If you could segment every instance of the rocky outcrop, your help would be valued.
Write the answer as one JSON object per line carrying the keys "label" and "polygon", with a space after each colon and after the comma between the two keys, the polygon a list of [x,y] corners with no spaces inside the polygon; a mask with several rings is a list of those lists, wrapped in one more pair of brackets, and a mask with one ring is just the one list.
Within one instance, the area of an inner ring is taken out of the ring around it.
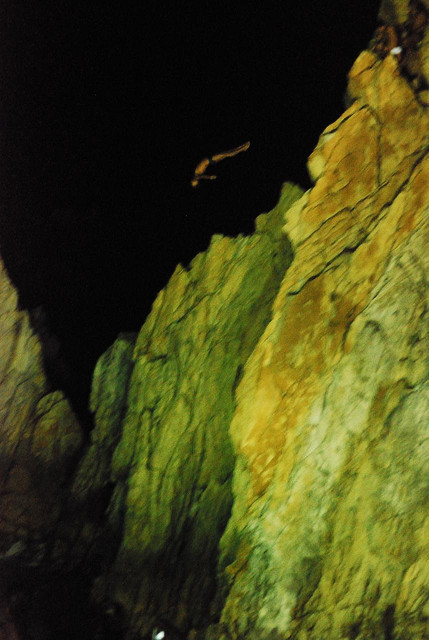
{"label": "rocky outcrop", "polygon": [[[244,365],[268,321],[273,299],[292,256],[288,240],[281,232],[284,212],[303,192],[297,187],[285,184],[279,204],[270,214],[261,215],[257,220],[255,233],[248,237],[231,238],[214,236],[208,250],[195,258],[188,269],[178,266],[166,288],[159,294],[136,342],[120,440],[114,452],[111,475],[116,488],[109,508],[112,528],[116,527],[118,514],[123,514],[123,528],[120,548],[113,569],[97,583],[97,595],[120,602],[135,631],[148,632],[161,617],[184,630],[205,620],[212,598],[219,540],[231,511],[231,479],[235,461],[228,431],[234,408],[234,393]],[[95,379],[108,386],[109,364],[97,366]],[[96,415],[95,441],[99,431],[110,432]]]}
{"label": "rocky outcrop", "polygon": [[[362,52],[350,72],[348,89],[349,109],[323,132],[307,164],[315,186],[305,193],[286,183],[276,209],[257,218],[253,236],[233,238],[214,236],[207,251],[198,255],[186,269],[179,265],[165,289],[158,296],[139,334],[121,334],[99,361],[94,372],[90,405],[96,425],[84,447],[79,425],[62,391],[53,391],[44,372],[44,359],[59,378],[56,342],[40,343],[2,265],[0,271],[0,620],[11,637],[37,638],[63,636],[58,624],[30,627],[48,593],[40,586],[45,578],[70,601],[71,569],[81,572],[75,588],[86,616],[86,638],[113,636],[143,639],[155,626],[171,640],[187,633],[189,640],[339,640],[412,640],[429,637],[429,440],[428,436],[429,394],[428,250],[429,228],[428,2],[389,0],[380,9],[384,22],[368,51]],[[15,624],[16,601],[27,614],[24,625]],[[16,572],[22,573],[18,590],[11,594]],[[98,609],[85,598],[90,589]],[[22,586],[30,575],[37,586]],[[51,571],[61,565],[60,580]]]}
{"label": "rocky outcrop", "polygon": [[65,565],[71,548],[60,543],[60,534],[65,505],[69,495],[69,478],[81,449],[83,439],[80,426],[68,402],[61,391],[52,391],[43,367],[43,347],[31,324],[28,312],[19,308],[17,294],[0,260],[0,507],[0,635],[1,639],[30,640],[38,636],[32,636],[28,624],[21,625],[22,617],[31,608],[26,599],[26,591],[34,596],[37,589],[30,580],[48,567],[48,572],[57,565]]}
{"label": "rocky outcrop", "polygon": [[285,229],[296,253],[274,303],[273,316],[244,369],[244,376],[237,389],[237,405],[230,431],[238,458],[234,476],[234,507],[222,542],[221,575],[226,575],[228,596],[221,618],[227,637],[316,639],[325,638],[429,638],[428,492],[429,468],[428,416],[429,412],[429,350],[428,293],[429,199],[428,114],[400,72],[393,55],[381,60],[364,51],[350,71],[349,92],[355,100],[349,109],[323,132],[308,165],[316,185],[287,211]]}
{"label": "rocky outcrop", "polygon": [[74,459],[82,443],[81,429],[67,401],[61,391],[51,391],[44,372],[41,345],[31,326],[27,311],[19,309],[17,294],[10,281],[2,263],[0,263],[0,448],[0,558],[15,557],[25,552],[28,556],[28,562],[38,562],[47,539],[57,524],[65,497],[62,485],[69,473]]}

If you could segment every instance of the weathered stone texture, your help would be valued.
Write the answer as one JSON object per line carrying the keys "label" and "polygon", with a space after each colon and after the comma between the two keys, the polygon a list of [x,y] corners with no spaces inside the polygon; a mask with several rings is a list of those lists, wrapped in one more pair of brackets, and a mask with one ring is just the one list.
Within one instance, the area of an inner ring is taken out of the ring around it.
{"label": "weathered stone texture", "polygon": [[[168,630],[167,640],[192,627],[188,640],[415,640],[429,637],[429,324],[428,320],[429,190],[428,31],[416,40],[423,4],[414,0],[389,0],[379,9],[386,28],[410,48],[397,57],[386,51],[363,51],[349,74],[349,109],[323,132],[307,166],[315,186],[306,192],[286,183],[276,209],[257,218],[253,236],[233,238],[214,236],[207,251],[198,255],[186,269],[179,265],[138,335],[122,334],[95,366],[90,403],[96,425],[84,450],[78,422],[60,390],[52,393],[43,370],[43,352],[25,311],[19,309],[17,295],[0,262],[0,616],[15,634],[8,601],[12,574],[23,567],[39,571],[42,564],[47,576],[55,563],[67,557],[63,571],[84,558],[104,626],[111,631],[114,620],[133,637],[144,637],[155,626]],[[19,586],[33,604],[26,619],[36,617],[37,600],[23,578]],[[55,361],[56,345],[52,342],[48,350]]]}
{"label": "weathered stone texture", "polygon": [[128,385],[133,365],[132,355],[137,334],[131,333],[124,333],[119,335],[115,343],[98,359],[93,375],[90,399],[90,409],[93,414],[96,427],[91,433],[91,443],[80,464],[74,479],[72,494],[75,498],[82,502],[88,498],[90,494],[95,494],[110,482],[110,476],[111,460],[114,449],[120,439],[122,421],[125,414]]}
{"label": "weathered stone texture", "polygon": [[[290,246],[281,229],[285,209],[303,193],[298,187],[286,185],[276,210],[257,218],[255,233],[248,237],[233,238],[214,236],[208,250],[195,258],[188,269],[178,266],[167,286],[158,296],[147,320],[138,336],[133,356],[134,367],[131,375],[121,438],[113,456],[112,475],[116,488],[110,507],[111,514],[124,513],[122,542],[113,571],[105,578],[105,586],[110,596],[121,603],[130,616],[133,628],[148,632],[156,616],[164,616],[179,627],[185,627],[206,618],[212,595],[219,539],[230,513],[231,499],[231,478],[235,460],[228,433],[229,424],[234,408],[234,393],[242,368],[268,321],[272,302],[291,257]],[[97,419],[95,433],[100,427]]]}
{"label": "weathered stone texture", "polygon": [[312,640],[348,638],[360,640],[385,637],[408,639],[429,637],[429,380],[428,274],[429,270],[429,118],[390,55],[382,61],[364,51],[351,69],[349,92],[355,100],[351,107],[324,131],[309,161],[309,170],[317,184],[287,211],[285,229],[296,253],[274,303],[273,316],[244,369],[244,376],[237,389],[237,405],[230,432],[238,458],[233,481],[234,503],[232,515],[221,543],[220,571],[226,574],[229,593],[221,620],[230,637]]}
{"label": "weathered stone texture", "polygon": [[[40,541],[45,541],[57,522],[65,497],[62,484],[70,470],[72,462],[82,443],[81,429],[68,403],[60,391],[51,392],[43,370],[41,345],[30,324],[27,312],[18,308],[18,296],[1,261],[0,264],[0,481],[0,557],[7,558],[0,561],[7,564],[8,558],[20,556],[25,550],[28,562],[36,562],[40,555]],[[32,549],[37,550],[37,558],[32,556]]]}

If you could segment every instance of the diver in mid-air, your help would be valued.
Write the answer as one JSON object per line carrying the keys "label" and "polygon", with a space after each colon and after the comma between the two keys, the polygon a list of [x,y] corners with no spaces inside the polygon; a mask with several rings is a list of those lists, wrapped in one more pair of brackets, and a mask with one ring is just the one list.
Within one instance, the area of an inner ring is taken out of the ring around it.
{"label": "diver in mid-air", "polygon": [[211,165],[216,163],[228,157],[232,157],[236,155],[241,152],[246,151],[250,145],[250,141],[249,141],[231,150],[216,154],[208,158],[203,159],[197,166],[195,170],[194,175],[191,181],[191,187],[198,187],[199,181],[203,179],[212,180],[216,179],[216,175],[209,174],[205,174],[206,169]]}

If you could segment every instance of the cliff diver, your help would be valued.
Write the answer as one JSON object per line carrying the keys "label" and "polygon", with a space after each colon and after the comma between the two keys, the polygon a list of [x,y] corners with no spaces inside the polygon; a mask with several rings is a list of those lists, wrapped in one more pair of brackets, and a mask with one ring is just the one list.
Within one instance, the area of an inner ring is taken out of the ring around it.
{"label": "cliff diver", "polygon": [[213,155],[209,158],[203,159],[197,166],[194,172],[194,175],[191,181],[191,187],[198,187],[199,181],[203,179],[212,180],[216,179],[216,175],[209,174],[205,174],[206,169],[211,165],[217,163],[225,158],[232,157],[248,149],[250,145],[250,141],[247,141],[246,143],[227,151]]}

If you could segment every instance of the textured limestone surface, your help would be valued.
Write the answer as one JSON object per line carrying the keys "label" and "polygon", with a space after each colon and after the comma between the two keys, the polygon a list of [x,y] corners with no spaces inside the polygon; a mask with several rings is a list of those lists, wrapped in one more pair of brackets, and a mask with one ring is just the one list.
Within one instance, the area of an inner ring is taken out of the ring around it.
{"label": "textured limestone surface", "polygon": [[91,431],[89,444],[78,464],[74,474],[70,494],[72,507],[69,511],[70,516],[78,525],[74,535],[73,547],[75,556],[81,557],[88,553],[88,549],[92,549],[93,558],[102,557],[104,563],[111,561],[114,555],[122,522],[114,519],[112,513],[107,523],[105,511],[112,492],[111,473],[112,454],[120,438],[122,421],[125,413],[128,384],[133,365],[132,355],[137,333],[120,333],[115,343],[98,359],[93,375],[90,399],[90,409],[94,416],[95,428]]}
{"label": "textured limestone surface", "polygon": [[221,545],[220,572],[225,574],[228,595],[221,619],[224,637],[310,640],[399,638],[403,640],[429,637],[429,325],[428,321],[429,229],[429,117],[408,82],[399,73],[397,60],[391,55],[381,60],[369,52],[362,52],[349,74],[349,92],[355,101],[338,120],[326,128],[309,160],[309,170],[316,184],[286,212],[285,228],[296,253],[275,300],[272,318],[247,362],[237,392],[237,404],[230,431],[237,457],[233,483],[234,505]]}
{"label": "textured limestone surface", "polygon": [[[284,212],[303,192],[297,187],[285,184],[277,207],[271,213],[258,216],[254,235],[234,238],[214,236],[207,251],[198,255],[186,269],[179,265],[166,287],[158,296],[136,342],[120,440],[113,454],[112,480],[117,485],[109,509],[114,524],[119,513],[124,515],[121,545],[113,570],[97,586],[124,607],[135,631],[147,632],[159,615],[182,629],[206,617],[213,591],[219,540],[230,513],[231,499],[231,479],[235,460],[228,431],[234,407],[234,392],[241,375],[242,368],[269,319],[273,300],[291,258],[290,243],[281,231]],[[104,426],[97,413],[95,439]]]}
{"label": "textured limestone surface", "polygon": [[128,384],[133,365],[132,356],[137,334],[129,333],[124,333],[119,335],[115,343],[98,359],[93,375],[90,398],[90,409],[94,416],[96,428],[91,432],[91,443],[80,463],[73,482],[72,495],[77,499],[82,502],[88,498],[90,494],[95,494],[110,481],[110,466],[113,451],[120,437],[120,430],[125,411]]}
{"label": "textured limestone surface", "polygon": [[30,324],[27,311],[19,309],[17,293],[10,280],[2,262],[0,261],[0,478],[0,573],[5,572],[10,559],[21,558],[24,564],[36,564],[40,562],[48,539],[59,519],[65,495],[62,484],[70,470],[74,457],[79,450],[82,440],[81,430],[76,418],[62,392],[50,390],[43,368],[41,345]]}
{"label": "textured limestone surface", "polygon": [[[61,391],[52,391],[43,368],[44,353],[27,312],[19,308],[17,294],[0,262],[0,635],[17,636],[13,603],[35,625],[22,638],[65,637],[42,629],[37,616],[46,605],[46,595],[63,584],[63,600],[57,611],[86,609],[88,625],[96,610],[87,602],[91,586],[100,617],[89,637],[108,637],[114,627],[129,629],[127,639],[146,638],[154,626],[167,631],[166,640],[175,640],[192,626],[188,640],[410,640],[429,638],[429,350],[428,296],[429,240],[429,33],[426,22],[429,0],[383,0],[379,40],[359,56],[349,74],[349,109],[323,132],[307,166],[315,186],[305,193],[286,183],[276,209],[257,218],[255,234],[244,238],[214,237],[208,249],[185,268],[179,265],[138,335],[123,333],[99,360],[94,372],[90,404],[96,426],[84,448],[77,420]],[[63,574],[45,590],[44,583],[61,561]],[[388,45],[395,40],[404,47],[400,55],[391,55]],[[75,586],[69,568],[83,559]],[[11,585],[18,575],[19,590],[11,595]],[[35,576],[36,590],[26,579]]]}

